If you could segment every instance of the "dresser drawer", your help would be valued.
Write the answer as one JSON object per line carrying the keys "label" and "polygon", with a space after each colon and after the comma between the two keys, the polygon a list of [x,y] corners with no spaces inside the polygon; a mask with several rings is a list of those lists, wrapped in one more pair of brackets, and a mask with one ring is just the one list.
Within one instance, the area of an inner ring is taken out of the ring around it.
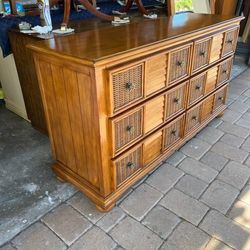
{"label": "dresser drawer", "polygon": [[208,74],[204,73],[196,77],[191,79],[189,83],[188,105],[191,105],[197,101],[201,98],[203,97],[206,85],[206,81],[207,75]]}
{"label": "dresser drawer", "polygon": [[210,50],[211,42],[211,38],[204,40],[195,42],[194,49],[193,57],[192,72],[194,72],[208,65],[209,63]]}
{"label": "dresser drawer", "polygon": [[232,52],[234,52],[236,47],[238,34],[238,28],[232,30],[230,30],[226,32],[225,31],[224,37],[224,41],[223,45],[222,56],[224,56]]}
{"label": "dresser drawer", "polygon": [[112,70],[109,72],[110,76],[110,83],[111,99],[112,111],[115,112],[143,98],[144,73],[144,63],[139,64],[128,67],[120,68],[117,70]]}
{"label": "dresser drawer", "polygon": [[226,98],[227,92],[227,86],[224,87],[216,92],[214,96],[214,104],[213,109],[216,110],[221,107],[225,105]]}
{"label": "dresser drawer", "polygon": [[174,84],[177,81],[186,77],[190,75],[189,72],[190,65],[191,45],[190,45],[188,46],[187,46],[182,49],[180,49],[172,51],[169,52],[168,74],[168,85]]}
{"label": "dresser drawer", "polygon": [[230,79],[231,73],[232,64],[233,58],[230,58],[219,65],[219,69],[217,85],[218,86],[224,83]]}
{"label": "dresser drawer", "polygon": [[113,163],[115,167],[115,173],[116,177],[115,182],[116,180],[116,185],[114,186],[118,186],[121,184],[126,180],[132,175],[138,171],[142,168],[142,146],[140,145],[139,147],[135,147],[133,150],[128,153],[124,155],[123,155],[114,162]]}
{"label": "dresser drawer", "polygon": [[201,121],[201,110],[202,106],[203,105],[199,104],[197,105],[191,109],[187,111],[186,116],[185,128],[185,132],[187,133],[191,131],[195,128],[200,125]]}
{"label": "dresser drawer", "polygon": [[166,120],[168,120],[172,117],[181,112],[185,110],[186,101],[187,83],[188,82],[185,82],[172,89],[167,92],[166,97],[166,101],[165,110],[166,114],[165,116]]}
{"label": "dresser drawer", "polygon": [[143,109],[141,108],[134,111],[132,112],[112,121],[112,129],[113,133],[112,133],[114,145],[114,152],[118,151],[125,146],[131,143],[135,140],[142,136],[143,132]]}
{"label": "dresser drawer", "polygon": [[163,149],[165,150],[169,148],[176,143],[183,137],[184,121],[184,115],[181,115],[181,116],[177,118],[166,126],[164,127],[163,132]]}

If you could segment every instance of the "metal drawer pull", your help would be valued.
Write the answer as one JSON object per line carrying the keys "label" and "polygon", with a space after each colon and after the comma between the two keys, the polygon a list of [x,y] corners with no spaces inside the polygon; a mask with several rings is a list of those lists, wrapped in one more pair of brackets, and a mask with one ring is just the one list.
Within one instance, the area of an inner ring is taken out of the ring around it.
{"label": "metal drawer pull", "polygon": [[176,130],[172,130],[171,133],[172,135],[176,136],[176,132],[178,132]]}
{"label": "metal drawer pull", "polygon": [[179,98],[177,97],[176,96],[173,100],[174,103],[178,104],[179,102]]}
{"label": "metal drawer pull", "polygon": [[199,55],[204,57],[206,54],[206,52],[205,51],[201,51],[200,50]]}
{"label": "metal drawer pull", "polygon": [[197,116],[193,116],[192,115],[191,120],[197,120]]}
{"label": "metal drawer pull", "polygon": [[201,90],[201,86],[200,85],[196,85],[195,88],[195,90]]}
{"label": "metal drawer pull", "polygon": [[136,165],[132,162],[128,162],[127,165],[128,168],[134,168],[135,166]]}
{"label": "metal drawer pull", "polygon": [[223,101],[224,99],[224,98],[220,96],[219,95],[218,100]]}
{"label": "metal drawer pull", "polygon": [[176,65],[181,67],[184,66],[184,62],[182,61],[177,61]]}
{"label": "metal drawer pull", "polygon": [[133,83],[129,82],[125,84],[125,88],[130,91],[131,90],[135,88],[135,85]]}
{"label": "metal drawer pull", "polygon": [[130,125],[129,124],[126,128],[126,131],[130,133],[134,132],[134,127]]}
{"label": "metal drawer pull", "polygon": [[227,74],[228,72],[229,71],[224,69],[222,72],[223,74]]}
{"label": "metal drawer pull", "polygon": [[230,39],[226,41],[228,42],[226,43],[232,44],[234,42],[232,41],[234,40]]}

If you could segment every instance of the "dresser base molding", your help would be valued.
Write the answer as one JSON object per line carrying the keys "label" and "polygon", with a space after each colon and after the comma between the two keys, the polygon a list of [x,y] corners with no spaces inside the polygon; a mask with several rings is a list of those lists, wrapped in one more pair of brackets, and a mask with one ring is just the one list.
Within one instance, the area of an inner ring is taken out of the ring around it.
{"label": "dresser base molding", "polygon": [[135,184],[147,174],[161,166],[160,163],[171,155],[188,141],[196,134],[202,129],[207,126],[207,124],[213,120],[214,118],[223,116],[225,108],[228,106],[224,105],[217,110],[206,120],[199,126],[197,127],[189,133],[182,139],[165,152],[157,159],[152,163],[143,169],[139,173],[132,176],[123,184],[118,188],[110,195],[105,198],[101,196],[87,185],[86,185],[76,177],[65,170],[65,166],[60,163],[56,163],[53,165],[53,169],[59,180],[63,182],[66,181],[73,184],[78,188],[89,198],[95,203],[97,209],[101,212],[109,212],[114,207],[116,203],[121,197],[128,189],[130,187]]}

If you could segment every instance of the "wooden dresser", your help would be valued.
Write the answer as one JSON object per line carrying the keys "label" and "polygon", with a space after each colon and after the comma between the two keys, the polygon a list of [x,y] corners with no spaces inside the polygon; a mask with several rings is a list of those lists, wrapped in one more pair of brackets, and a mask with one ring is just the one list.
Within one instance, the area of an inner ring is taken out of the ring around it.
{"label": "wooden dresser", "polygon": [[40,42],[29,46],[33,53],[45,110],[55,163],[53,168],[59,179],[69,181],[85,193],[96,205],[99,210],[107,211],[113,207],[117,199],[132,185],[153,169],[164,159],[175,151],[215,117],[220,115],[224,112],[228,85],[241,17],[228,17],[200,14],[181,14],[175,16],[158,18],[157,20],[147,20],[117,27],[109,27]]}

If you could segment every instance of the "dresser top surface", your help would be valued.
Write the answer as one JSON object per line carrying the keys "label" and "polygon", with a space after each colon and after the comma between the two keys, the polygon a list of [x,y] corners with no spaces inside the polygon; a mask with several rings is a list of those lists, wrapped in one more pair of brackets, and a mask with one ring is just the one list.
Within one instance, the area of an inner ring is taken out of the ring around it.
{"label": "dresser top surface", "polygon": [[38,42],[29,46],[32,50],[60,54],[80,59],[94,63],[114,56],[133,51],[155,44],[172,39],[198,31],[206,30],[208,28],[216,28],[217,25],[229,23],[233,21],[240,21],[243,17],[226,16],[203,14],[186,13],[172,16],[161,17],[155,20],[143,19],[139,22],[132,22],[128,24],[119,26],[113,26],[111,25],[104,28],[91,30],[79,33]]}

